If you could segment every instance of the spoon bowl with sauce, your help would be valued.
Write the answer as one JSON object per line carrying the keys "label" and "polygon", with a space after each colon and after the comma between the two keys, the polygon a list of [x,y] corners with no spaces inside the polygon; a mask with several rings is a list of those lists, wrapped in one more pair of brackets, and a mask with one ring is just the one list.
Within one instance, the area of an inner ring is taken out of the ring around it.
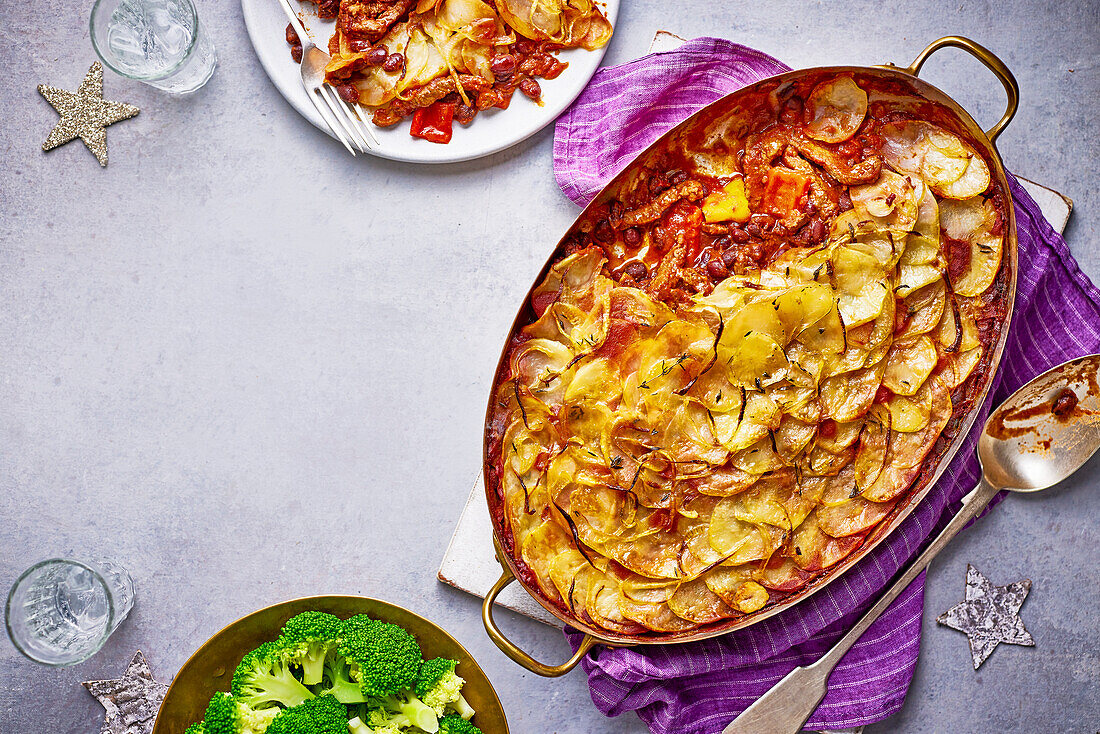
{"label": "spoon bowl with sauce", "polygon": [[1054,486],[1072,475],[1100,449],[1100,355],[1094,354],[1071,360],[1044,372],[1016,391],[990,415],[979,438],[977,452],[983,473],[979,484],[963,500],[963,508],[878,601],[832,649],[811,665],[795,668],[726,727],[721,734],[797,734],[825,696],[829,676],[838,662],[874,621],[930,563],[964,526],[977,517],[1000,491],[1034,492]]}

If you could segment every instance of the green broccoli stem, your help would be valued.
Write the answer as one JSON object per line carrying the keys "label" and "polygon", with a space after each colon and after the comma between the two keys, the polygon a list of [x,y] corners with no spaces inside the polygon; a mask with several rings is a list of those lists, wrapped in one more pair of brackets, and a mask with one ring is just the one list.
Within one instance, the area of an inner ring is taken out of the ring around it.
{"label": "green broccoli stem", "polygon": [[348,726],[351,734],[372,734],[372,729],[368,728],[366,724],[357,716],[348,721]]}
{"label": "green broccoli stem", "polygon": [[418,727],[429,734],[435,734],[438,730],[438,717],[435,711],[410,692],[405,697],[387,696],[379,699],[385,708],[405,715],[414,726]]}
{"label": "green broccoli stem", "polygon": [[268,676],[265,681],[265,695],[261,697],[260,702],[279,702],[288,707],[296,706],[315,696],[295,678],[289,673],[276,676]]}
{"label": "green broccoli stem", "polygon": [[325,656],[323,654],[318,657],[311,655],[304,656],[300,661],[302,672],[302,682],[306,685],[313,685],[321,683],[324,669]]}
{"label": "green broccoli stem", "polygon": [[461,693],[459,693],[458,699],[454,702],[451,705],[462,719],[469,720],[475,715],[475,710],[470,705]]}
{"label": "green broccoli stem", "polygon": [[340,703],[347,704],[365,703],[368,699],[363,693],[359,685],[352,681],[347,679],[342,679],[334,682],[331,688],[324,692],[331,693]]}

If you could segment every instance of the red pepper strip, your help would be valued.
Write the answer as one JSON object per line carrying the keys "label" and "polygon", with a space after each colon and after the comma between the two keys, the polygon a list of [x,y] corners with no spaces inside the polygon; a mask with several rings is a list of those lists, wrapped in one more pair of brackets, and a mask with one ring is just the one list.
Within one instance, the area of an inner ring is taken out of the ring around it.
{"label": "red pepper strip", "polygon": [[452,137],[453,129],[453,118],[456,107],[454,103],[438,101],[427,107],[418,109],[413,113],[410,132],[412,136],[424,139],[434,143],[443,144],[449,143]]}

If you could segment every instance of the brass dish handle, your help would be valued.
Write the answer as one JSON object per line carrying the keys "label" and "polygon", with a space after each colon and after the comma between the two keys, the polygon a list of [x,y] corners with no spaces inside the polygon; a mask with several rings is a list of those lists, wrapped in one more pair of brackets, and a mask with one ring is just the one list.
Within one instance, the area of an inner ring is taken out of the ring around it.
{"label": "brass dish handle", "polygon": [[998,122],[985,133],[992,143],[1008,125],[1016,114],[1019,103],[1019,88],[1015,77],[1004,63],[994,54],[985,47],[970,39],[960,36],[947,36],[931,42],[909,66],[901,70],[918,77],[920,70],[928,58],[937,50],[947,47],[954,47],[966,51],[988,68],[1000,81],[1004,87],[1008,98],[1006,111]]}
{"label": "brass dish handle", "polygon": [[493,605],[500,592],[516,578],[506,567],[501,576],[484,598],[482,609],[483,624],[489,637],[505,655],[518,664],[534,673],[546,677],[559,677],[571,671],[597,642],[592,636],[586,634],[577,651],[565,662],[556,666],[547,665],[536,660],[504,636],[497,626],[493,617]]}

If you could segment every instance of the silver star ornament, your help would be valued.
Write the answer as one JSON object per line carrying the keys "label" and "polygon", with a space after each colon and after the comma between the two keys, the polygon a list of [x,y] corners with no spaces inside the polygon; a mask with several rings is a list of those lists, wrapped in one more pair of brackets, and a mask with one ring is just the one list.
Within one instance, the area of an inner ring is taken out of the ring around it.
{"label": "silver star ornament", "polygon": [[968,564],[966,579],[965,601],[951,608],[937,618],[937,622],[967,634],[974,668],[978,669],[1000,642],[1034,647],[1035,641],[1025,628],[1019,615],[1019,611],[1030,590],[1031,581],[1027,579],[1003,586],[995,586],[980,572]]}
{"label": "silver star ornament", "polygon": [[87,681],[81,684],[103,705],[106,714],[100,734],[151,734],[159,709],[168,689],[167,685],[154,680],[150,669],[143,654],[138,650],[121,678],[113,680]]}
{"label": "silver star ornament", "polygon": [[108,101],[103,98],[103,69],[98,61],[92,65],[76,93],[41,84],[37,89],[61,117],[42,146],[44,152],[69,142],[79,137],[104,167],[108,164],[106,126],[136,116],[139,112],[138,108],[130,104]]}

